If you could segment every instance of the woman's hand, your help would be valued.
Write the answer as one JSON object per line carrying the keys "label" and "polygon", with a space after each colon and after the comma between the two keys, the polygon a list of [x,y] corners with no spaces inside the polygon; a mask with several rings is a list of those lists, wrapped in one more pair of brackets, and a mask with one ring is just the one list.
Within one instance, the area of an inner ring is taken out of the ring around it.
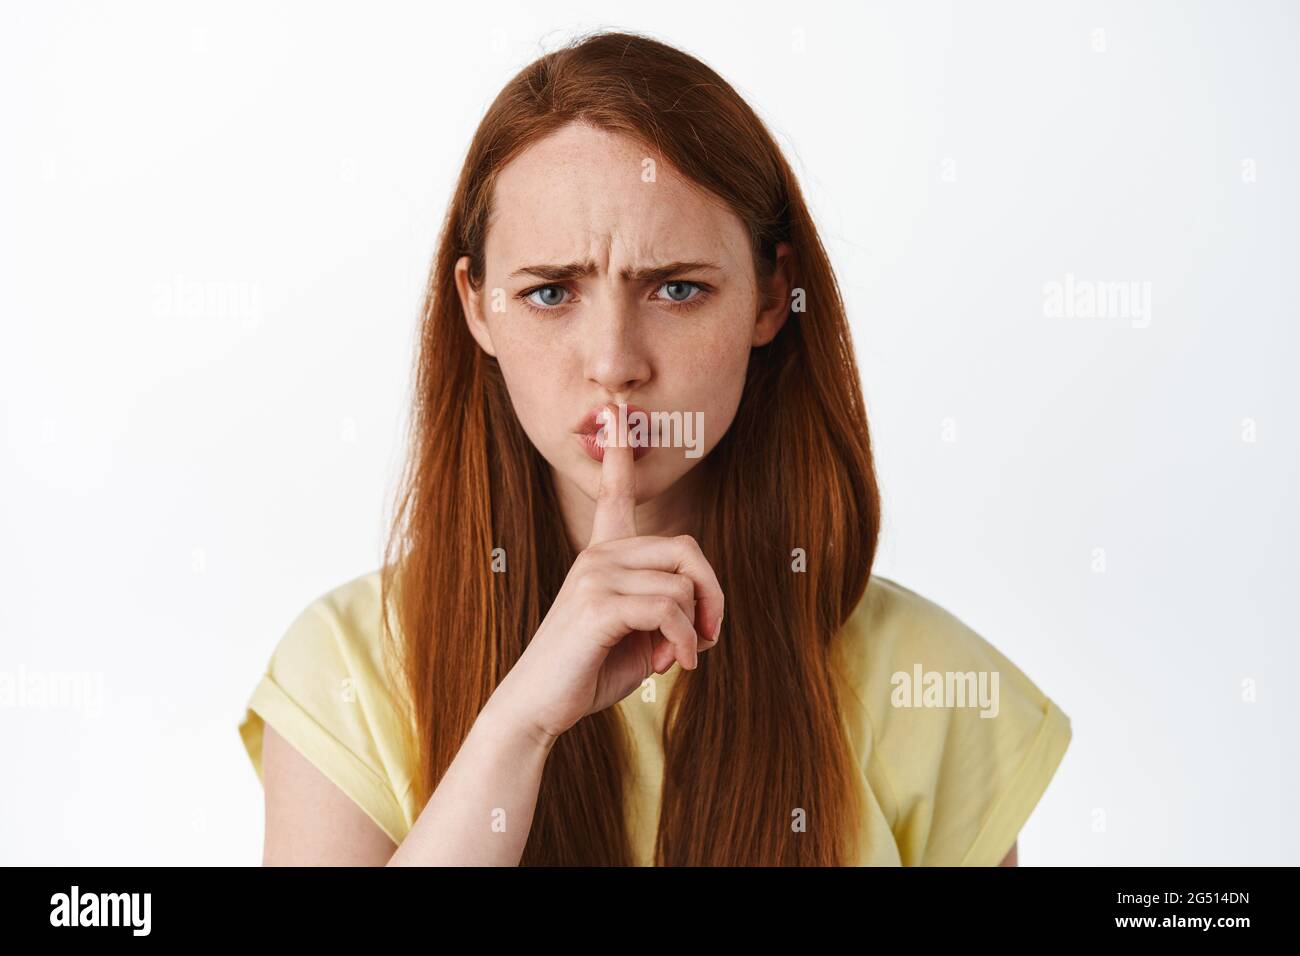
{"label": "woman's hand", "polygon": [[[724,598],[715,573],[692,536],[637,536],[635,520],[635,482],[632,447],[624,441],[606,439],[591,539],[575,561],[547,615],[520,658],[493,695],[541,734],[557,737],[580,719],[620,701],[652,674],[668,671],[675,659],[687,670],[697,667],[698,653],[717,644],[723,615]],[[617,412],[606,405],[606,436]]]}

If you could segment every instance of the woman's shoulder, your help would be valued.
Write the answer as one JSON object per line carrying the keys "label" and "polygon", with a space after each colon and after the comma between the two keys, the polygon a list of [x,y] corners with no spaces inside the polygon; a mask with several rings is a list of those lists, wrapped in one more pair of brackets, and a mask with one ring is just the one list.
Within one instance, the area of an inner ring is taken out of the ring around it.
{"label": "woman's shoulder", "polygon": [[376,627],[380,596],[380,571],[375,569],[357,575],[330,587],[304,603],[301,614],[318,615],[337,622],[344,627],[357,639],[368,642],[377,635]]}
{"label": "woman's shoulder", "polygon": [[869,778],[877,782],[905,863],[996,864],[1010,847],[1061,762],[1072,736],[1069,718],[1026,673],[976,630],[936,601],[887,578],[873,574],[861,600],[841,632],[837,646],[839,663],[857,705],[859,758]]}
{"label": "woman's shoulder", "polygon": [[943,605],[891,579],[873,574],[859,603],[846,622],[839,637],[843,668],[856,690],[904,687],[905,676],[915,676],[918,663],[923,677],[937,671],[998,671],[1002,677],[1010,677],[1041,706],[1049,700],[996,646]]}
{"label": "woman's shoulder", "polygon": [[882,677],[892,678],[896,671],[884,665],[913,664],[924,658],[952,669],[960,665],[1011,664],[990,642],[941,604],[889,578],[873,574],[861,599],[843,628],[840,643],[846,654],[844,662],[847,672],[859,688]]}
{"label": "woman's shoulder", "polygon": [[355,800],[398,842],[410,823],[408,802],[412,749],[409,718],[397,674],[400,668],[385,637],[381,615],[380,570],[374,570],[348,579],[304,601],[275,641],[265,671],[255,686],[239,728],[249,758],[261,778],[261,740],[264,726],[268,723]]}
{"label": "woman's shoulder", "polygon": [[372,570],[343,581],[303,602],[292,620],[279,636],[271,659],[272,671],[327,673],[333,666],[339,678],[373,678],[391,682],[392,652],[384,636],[381,608],[380,571]]}

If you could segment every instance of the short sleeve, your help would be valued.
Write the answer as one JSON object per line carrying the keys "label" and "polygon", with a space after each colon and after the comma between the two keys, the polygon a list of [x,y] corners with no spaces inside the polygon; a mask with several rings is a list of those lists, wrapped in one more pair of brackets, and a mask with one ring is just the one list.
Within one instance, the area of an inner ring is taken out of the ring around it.
{"label": "short sleeve", "polygon": [[1006,856],[1061,763],[1072,736],[1069,717],[1016,666],[983,637],[940,606],[886,579],[874,578],[857,620],[866,659],[857,676],[860,695],[871,719],[871,777],[885,781],[891,826],[903,865],[996,866]]}
{"label": "short sleeve", "polygon": [[255,686],[239,726],[240,736],[259,779],[263,779],[261,739],[268,723],[359,806],[394,842],[400,844],[410,827],[409,812],[402,799],[410,789],[400,719],[378,652],[377,637],[370,616],[360,612],[370,604],[358,598],[357,588],[369,582],[360,581],[318,599],[304,608],[279,639],[265,672]]}

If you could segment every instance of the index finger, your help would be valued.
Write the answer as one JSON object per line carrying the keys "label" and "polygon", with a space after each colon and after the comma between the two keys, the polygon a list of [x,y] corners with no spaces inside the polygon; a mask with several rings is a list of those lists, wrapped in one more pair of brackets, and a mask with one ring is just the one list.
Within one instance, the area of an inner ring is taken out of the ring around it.
{"label": "index finger", "polygon": [[605,436],[600,483],[596,501],[590,545],[612,540],[636,536],[634,455],[633,449],[625,436],[618,434],[619,416],[617,406],[605,405],[607,418],[604,428]]}

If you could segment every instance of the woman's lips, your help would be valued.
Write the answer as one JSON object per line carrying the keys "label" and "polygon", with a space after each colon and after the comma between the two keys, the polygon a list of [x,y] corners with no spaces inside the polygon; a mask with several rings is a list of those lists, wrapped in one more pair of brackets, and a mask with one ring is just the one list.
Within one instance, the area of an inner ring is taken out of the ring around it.
{"label": "woman's lips", "polygon": [[[595,432],[575,435],[588,455],[597,462],[603,462],[605,449]],[[638,461],[652,450],[652,446],[632,444],[633,460]],[[630,435],[629,439],[634,441],[635,437]]]}
{"label": "woman's lips", "polygon": [[[627,438],[632,447],[634,461],[640,460],[652,450],[649,413],[637,406],[627,405],[625,413],[627,421]],[[586,415],[575,436],[589,457],[598,462],[603,462],[604,448],[598,436],[602,423],[600,414],[604,406],[598,406]],[[636,426],[639,420],[633,417],[635,414],[646,415],[645,424],[639,430]],[[617,435],[619,424],[617,417],[608,430],[608,434]]]}

